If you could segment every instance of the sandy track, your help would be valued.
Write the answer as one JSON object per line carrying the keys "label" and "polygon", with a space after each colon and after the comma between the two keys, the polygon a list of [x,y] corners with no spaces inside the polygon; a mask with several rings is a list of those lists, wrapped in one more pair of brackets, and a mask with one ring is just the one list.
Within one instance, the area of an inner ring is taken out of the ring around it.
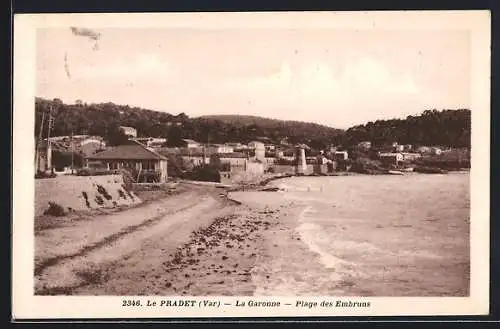
{"label": "sandy track", "polygon": [[73,226],[42,231],[36,238],[35,294],[71,294],[77,289],[100,281],[105,270],[117,263],[124,262],[131,263],[138,254],[142,261],[141,266],[144,270],[152,269],[144,266],[144,255],[153,254],[156,250],[173,251],[177,245],[188,239],[190,233],[201,225],[209,224],[211,220],[230,209],[228,202],[218,196],[213,189],[201,188],[195,189],[176,196],[153,202],[147,205],[113,214],[98,217],[91,221],[80,222]]}

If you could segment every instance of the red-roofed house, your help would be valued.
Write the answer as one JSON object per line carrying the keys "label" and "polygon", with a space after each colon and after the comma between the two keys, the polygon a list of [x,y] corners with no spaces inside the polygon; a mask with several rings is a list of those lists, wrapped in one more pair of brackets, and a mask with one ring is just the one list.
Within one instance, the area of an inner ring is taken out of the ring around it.
{"label": "red-roofed house", "polygon": [[106,150],[89,156],[85,158],[86,167],[89,167],[89,163],[100,163],[109,170],[114,170],[124,168],[131,168],[136,170],[140,173],[159,173],[160,181],[163,182],[167,180],[167,158],[152,150],[137,141],[129,140],[126,144],[113,147]]}

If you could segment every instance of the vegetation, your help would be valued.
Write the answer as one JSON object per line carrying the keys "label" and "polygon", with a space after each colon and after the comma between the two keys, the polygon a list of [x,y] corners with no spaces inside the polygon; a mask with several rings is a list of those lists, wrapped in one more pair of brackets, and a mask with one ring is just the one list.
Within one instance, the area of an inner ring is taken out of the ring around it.
{"label": "vegetation", "polygon": [[470,110],[465,109],[455,110],[445,110],[439,111],[435,110],[425,110],[421,115],[415,116],[409,116],[405,119],[379,120],[362,125],[355,126],[347,130],[342,137],[342,143],[346,146],[351,146],[363,141],[370,141],[375,146],[379,146],[389,144],[396,141],[400,144],[425,145],[438,145],[452,147],[465,147],[470,148],[470,127],[471,121]]}
{"label": "vegetation", "polygon": [[191,180],[199,181],[220,182],[221,180],[220,173],[217,167],[211,164],[207,164],[203,165],[197,166],[191,171],[183,174],[183,178]]}
{"label": "vegetation", "polygon": [[43,214],[46,215],[55,216],[57,217],[64,216],[66,213],[63,207],[60,205],[54,202],[49,202],[49,207],[45,210]]}
{"label": "vegetation", "polygon": [[109,145],[117,145],[125,139],[118,126],[131,126],[137,129],[139,136],[167,138],[167,146],[172,147],[181,146],[183,138],[187,138],[214,143],[223,143],[229,141],[236,141],[246,143],[256,139],[264,137],[276,142],[288,136],[289,143],[307,143],[324,146],[328,143],[338,142],[342,130],[311,123],[275,120],[257,117],[253,117],[251,122],[243,119],[248,117],[241,116],[243,121],[230,120],[225,115],[219,118],[215,116],[209,117],[190,118],[183,113],[177,115],[110,103],[90,104],[79,102],[75,104],[64,104],[60,99],[48,100],[36,97],[35,104],[35,137],[43,128],[43,136],[47,136],[48,120],[44,120],[44,124],[41,128],[42,113],[48,113],[51,107],[55,118],[51,135],[56,136],[75,134],[87,134],[103,136]]}
{"label": "vegetation", "polygon": [[35,179],[53,178],[57,177],[58,176],[54,173],[50,172],[49,173],[41,171],[38,171],[35,175]]}
{"label": "vegetation", "polygon": [[84,161],[84,157],[82,154],[74,152],[68,152],[56,150],[52,150],[52,164],[56,171],[63,171],[65,167],[71,167],[73,164],[73,168],[78,168],[83,167]]}
{"label": "vegetation", "polygon": [[65,104],[59,99],[50,100],[35,98],[35,137],[42,130],[43,136],[47,136],[48,120],[41,126],[42,113],[48,113],[51,107],[55,118],[51,133],[54,136],[77,134],[87,134],[103,136],[109,145],[118,145],[126,139],[118,126],[131,126],[137,129],[139,136],[160,137],[167,138],[167,146],[171,147],[182,146],[182,139],[187,138],[209,143],[239,142],[246,143],[257,139],[278,143],[285,139],[291,144],[302,143],[308,144],[312,149],[325,149],[332,144],[336,145],[341,144],[347,149],[362,141],[371,141],[373,146],[387,145],[395,141],[401,144],[426,145],[435,145],[470,148],[470,111],[466,109],[454,110],[426,110],[421,115],[409,116],[403,119],[379,120],[350,128],[345,131],[322,125],[311,123],[270,119],[255,116],[225,115],[206,116],[191,118],[183,113],[177,115],[111,103],[89,104],[81,102],[74,104]]}

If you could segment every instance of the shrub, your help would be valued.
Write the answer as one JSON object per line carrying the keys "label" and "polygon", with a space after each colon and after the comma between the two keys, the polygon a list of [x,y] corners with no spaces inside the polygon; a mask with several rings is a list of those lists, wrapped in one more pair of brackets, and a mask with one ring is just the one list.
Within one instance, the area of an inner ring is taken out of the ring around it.
{"label": "shrub", "polygon": [[188,179],[202,181],[220,182],[221,177],[219,172],[216,167],[217,166],[209,165],[203,165],[195,167],[193,171],[189,173],[185,173],[185,178]]}
{"label": "shrub", "polygon": [[44,211],[44,215],[56,216],[58,217],[63,216],[66,214],[63,207],[60,205],[54,202],[50,201],[49,204],[49,208]]}
{"label": "shrub", "polygon": [[276,160],[276,164],[279,165],[296,165],[297,163],[297,161],[295,160],[289,160],[284,158],[280,158]]}
{"label": "shrub", "polygon": [[35,175],[35,179],[53,178],[57,177],[57,175],[56,174],[51,172],[47,173],[42,171],[38,171]]}
{"label": "shrub", "polygon": [[160,173],[158,172],[154,172],[144,171],[146,172],[141,172],[139,179],[139,182],[149,182],[147,183],[159,182],[160,180]]}
{"label": "shrub", "polygon": [[135,169],[129,168],[122,168],[117,171],[118,174],[122,175],[124,184],[128,189],[132,188],[132,184],[136,182],[137,172]]}

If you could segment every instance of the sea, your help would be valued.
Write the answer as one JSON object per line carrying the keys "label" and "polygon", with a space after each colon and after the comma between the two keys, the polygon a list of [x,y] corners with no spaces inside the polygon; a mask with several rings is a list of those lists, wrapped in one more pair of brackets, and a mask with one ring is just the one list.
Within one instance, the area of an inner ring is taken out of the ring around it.
{"label": "sea", "polygon": [[[297,251],[281,255],[283,262],[274,260],[265,270],[282,279],[266,283],[266,287],[260,287],[256,294],[267,295],[285,294],[298,295],[390,296],[468,296],[470,280],[470,245],[469,241],[470,217],[469,172],[452,172],[447,174],[428,174],[408,173],[404,175],[357,175],[326,177],[292,177],[271,182],[272,186],[279,187],[287,200],[304,204],[295,228],[298,238],[307,250],[301,253]],[[305,262],[305,252],[315,255],[315,261]]]}

